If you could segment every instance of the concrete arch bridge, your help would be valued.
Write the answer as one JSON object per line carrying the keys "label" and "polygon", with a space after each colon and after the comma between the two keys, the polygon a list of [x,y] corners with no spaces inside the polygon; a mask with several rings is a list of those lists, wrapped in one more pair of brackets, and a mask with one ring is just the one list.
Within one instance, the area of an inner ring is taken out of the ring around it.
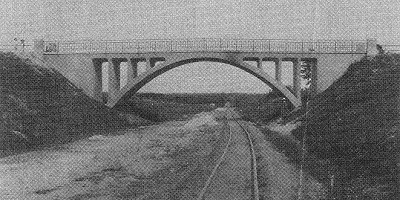
{"label": "concrete arch bridge", "polygon": [[[351,63],[367,55],[376,55],[376,40],[359,41],[339,40],[309,41],[283,40],[251,39],[183,39],[181,40],[145,40],[123,41],[47,41],[39,40],[35,41],[34,50],[41,56],[46,67],[57,70],[88,95],[97,100],[102,102],[102,64],[106,62],[111,66],[108,71],[109,93],[106,105],[110,107],[123,104],[133,94],[154,78],[176,67],[190,63],[204,61],[210,61],[224,63],[237,67],[255,76],[272,88],[280,92],[296,107],[301,106],[300,93],[300,61],[312,61],[312,90],[316,93],[321,92],[331,85],[336,79],[340,77]],[[282,61],[293,61],[293,92],[289,91],[282,83]],[[270,76],[263,69],[261,64],[266,61],[275,62],[275,76]],[[121,62],[126,62],[128,66],[127,71],[127,85],[120,86],[121,72]],[[145,63],[146,71],[138,75],[138,63]],[[255,61],[257,65],[250,65],[247,61]]]}

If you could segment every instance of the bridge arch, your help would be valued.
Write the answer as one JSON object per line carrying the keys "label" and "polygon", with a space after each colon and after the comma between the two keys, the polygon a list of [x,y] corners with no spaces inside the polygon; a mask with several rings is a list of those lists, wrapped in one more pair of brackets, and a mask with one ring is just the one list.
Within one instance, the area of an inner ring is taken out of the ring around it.
{"label": "bridge arch", "polygon": [[170,70],[175,68],[186,64],[206,61],[213,62],[217,62],[227,64],[236,67],[245,71],[254,76],[265,83],[270,87],[279,91],[292,103],[294,107],[299,107],[301,104],[301,100],[288,90],[282,83],[278,82],[261,69],[255,66],[250,65],[246,63],[241,59],[238,59],[238,57],[232,56],[224,57],[226,56],[218,57],[214,55],[212,56],[191,56],[183,58],[173,58],[168,59],[164,62],[151,68],[145,72],[134,78],[130,78],[125,86],[120,90],[116,93],[115,97],[111,98],[111,101],[107,102],[107,106],[112,107],[119,105],[123,102],[127,100],[135,93],[141,88],[149,82],[158,76]]}

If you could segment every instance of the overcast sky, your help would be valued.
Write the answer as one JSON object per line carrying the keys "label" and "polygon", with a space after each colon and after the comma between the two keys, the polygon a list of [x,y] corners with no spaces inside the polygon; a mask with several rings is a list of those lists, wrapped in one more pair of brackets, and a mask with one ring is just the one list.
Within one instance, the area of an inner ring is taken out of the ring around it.
{"label": "overcast sky", "polygon": [[[284,39],[356,39],[377,38],[380,44],[400,44],[400,2],[396,0],[245,0],[238,1],[230,0],[171,0],[167,1],[153,0],[109,0],[0,0],[0,43],[10,43],[14,37],[23,38],[30,42],[36,38],[43,38],[47,40],[102,39],[107,40],[147,38],[177,38],[210,37],[253,38]],[[172,85],[184,85],[182,80],[174,80],[174,77],[180,77],[184,80],[193,80],[193,85],[197,85],[199,91],[207,87],[211,90],[231,90],[231,88],[243,88],[237,91],[248,91],[251,87],[258,91],[265,91],[265,86],[250,76],[244,75],[233,68],[227,68],[220,64],[211,64],[197,63],[186,67],[178,68],[171,72],[160,76],[149,88],[156,88],[162,90],[162,85],[170,85],[164,90],[169,91],[184,89],[173,89]],[[219,86],[222,82],[217,80],[229,80],[225,86]],[[189,73],[188,68],[199,73]]]}

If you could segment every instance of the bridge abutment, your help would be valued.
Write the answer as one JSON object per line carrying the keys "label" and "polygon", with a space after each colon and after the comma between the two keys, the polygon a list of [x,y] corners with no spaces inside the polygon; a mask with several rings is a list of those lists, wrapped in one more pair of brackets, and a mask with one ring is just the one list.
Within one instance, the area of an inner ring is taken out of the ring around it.
{"label": "bridge abutment", "polygon": [[373,56],[378,54],[377,44],[377,40],[372,38],[368,38],[370,39],[367,39],[367,56]]}

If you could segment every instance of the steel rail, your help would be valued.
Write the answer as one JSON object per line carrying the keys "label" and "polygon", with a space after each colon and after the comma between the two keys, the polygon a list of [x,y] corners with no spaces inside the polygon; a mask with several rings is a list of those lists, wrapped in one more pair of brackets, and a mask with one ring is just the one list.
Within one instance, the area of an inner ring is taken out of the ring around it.
{"label": "steel rail", "polygon": [[255,154],[254,147],[252,140],[251,135],[246,128],[244,128],[242,124],[234,118],[234,122],[235,120],[246,134],[249,142],[250,150],[251,148],[252,163],[253,187],[253,199],[255,200],[259,200],[259,189],[258,184],[257,165],[256,161],[257,162]]}
{"label": "steel rail", "polygon": [[[236,113],[230,111],[231,116],[232,120],[236,122],[240,127],[246,133],[250,148],[252,159],[252,176],[253,182],[252,199],[257,200],[259,200],[259,191],[258,187],[257,170],[256,158],[253,145],[250,134],[236,119],[237,118],[233,115]],[[229,127],[229,140],[224,150],[223,154],[218,161],[211,174],[206,182],[206,183],[199,195],[197,199],[198,200],[203,200],[210,184],[222,162],[225,158],[225,156],[227,152],[232,141],[232,129],[230,125]]]}
{"label": "steel rail", "polygon": [[197,199],[197,200],[201,200],[204,199],[204,196],[212,180],[215,175],[217,170],[221,164],[224,159],[227,152],[232,141],[232,133],[231,126],[227,125],[229,126],[229,139],[227,143],[223,153],[217,162],[217,163],[208,179],[205,184],[205,185],[202,189],[202,190],[199,195]]}

